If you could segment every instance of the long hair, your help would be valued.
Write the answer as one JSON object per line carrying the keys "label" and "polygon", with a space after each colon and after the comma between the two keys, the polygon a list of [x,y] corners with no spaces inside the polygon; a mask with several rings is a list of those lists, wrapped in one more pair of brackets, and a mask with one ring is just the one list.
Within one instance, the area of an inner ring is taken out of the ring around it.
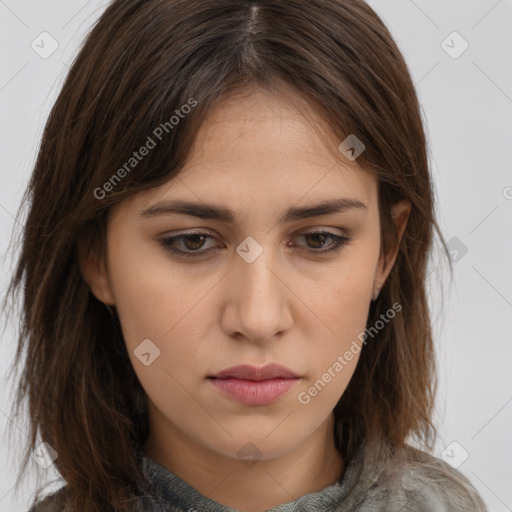
{"label": "long hair", "polygon": [[[106,220],[111,207],[141,191],[159,186],[180,173],[201,124],[220,101],[238,92],[258,86],[281,94],[287,85],[311,105],[341,142],[350,135],[356,135],[366,146],[356,163],[378,176],[382,250],[385,255],[399,242],[389,210],[400,199],[409,199],[412,207],[395,264],[378,298],[370,306],[367,326],[372,326],[397,302],[402,312],[382,328],[363,349],[353,377],[335,409],[335,444],[346,461],[371,444],[374,458],[386,461],[412,437],[431,448],[435,436],[432,415],[436,384],[433,340],[425,286],[427,263],[435,229],[447,249],[434,215],[434,193],[429,170],[427,143],[418,98],[406,64],[394,40],[377,13],[360,0],[115,0],[105,11],[87,37],[72,66],[46,124],[33,173],[19,209],[28,208],[17,265],[7,292],[13,300],[23,290],[15,366],[22,367],[16,394],[14,416],[26,402],[30,418],[30,433],[21,471],[25,470],[32,452],[42,439],[59,454],[54,464],[67,484],[65,503],[69,510],[126,510],[135,493],[135,482],[140,476],[134,451],[145,442],[149,431],[146,396],[130,364],[116,311],[94,298],[80,272],[80,258],[91,251],[105,251]],[[142,160],[132,161],[133,152],[147,143],[150,136],[155,146]]]}

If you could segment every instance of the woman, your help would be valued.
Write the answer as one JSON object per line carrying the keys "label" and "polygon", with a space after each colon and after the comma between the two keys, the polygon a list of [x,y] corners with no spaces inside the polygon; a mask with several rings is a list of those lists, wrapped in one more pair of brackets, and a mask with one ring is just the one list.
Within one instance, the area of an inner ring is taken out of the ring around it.
{"label": "woman", "polygon": [[75,61],[50,116],[27,193],[30,203],[19,262],[10,289],[11,295],[25,285],[17,363],[27,351],[16,403],[29,402],[32,438],[23,463],[33,456],[54,463],[67,485],[31,510],[257,511],[328,510],[359,511],[485,511],[485,506],[465,476],[430,454],[436,433],[431,421],[435,387],[433,344],[425,286],[427,258],[437,226],[424,130],[416,94],[404,59],[379,17],[362,0],[200,0],[116,0],[102,14]]}

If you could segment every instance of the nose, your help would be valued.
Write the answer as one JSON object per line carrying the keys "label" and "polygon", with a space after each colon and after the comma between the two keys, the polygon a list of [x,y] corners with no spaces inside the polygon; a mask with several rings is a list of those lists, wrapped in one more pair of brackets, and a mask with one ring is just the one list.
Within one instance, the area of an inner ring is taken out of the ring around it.
{"label": "nose", "polygon": [[222,318],[222,328],[228,335],[241,338],[245,337],[254,342],[262,342],[274,340],[277,335],[286,331],[291,327],[293,320],[290,301],[293,301],[293,293],[287,285],[286,281],[287,277],[281,266],[277,265],[271,254],[271,249],[266,248],[256,259],[250,263],[237,255],[234,260],[234,266],[227,276],[225,287],[227,299]]}

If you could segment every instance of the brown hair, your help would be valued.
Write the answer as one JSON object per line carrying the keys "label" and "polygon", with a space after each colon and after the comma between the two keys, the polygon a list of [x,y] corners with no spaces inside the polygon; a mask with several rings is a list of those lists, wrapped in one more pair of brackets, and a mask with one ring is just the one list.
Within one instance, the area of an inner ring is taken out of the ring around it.
{"label": "brown hair", "polygon": [[[412,436],[431,448],[436,433],[431,421],[435,384],[433,342],[425,286],[427,262],[435,228],[446,248],[435,218],[425,133],[415,89],[401,53],[378,15],[361,0],[116,0],[107,8],[87,38],[71,69],[46,125],[36,164],[21,206],[30,201],[20,256],[7,294],[14,296],[24,284],[16,365],[26,356],[17,391],[15,415],[27,398],[30,417],[30,442],[22,465],[25,469],[38,436],[57,451],[56,467],[67,483],[66,503],[70,510],[125,510],[135,492],[134,483],[139,476],[134,450],[145,442],[149,430],[145,394],[130,364],[116,312],[93,297],[82,276],[79,259],[90,251],[104,252],[106,218],[111,207],[134,194],[165,183],[182,169],[199,127],[214,106],[237,91],[258,87],[280,92],[283,84],[290,86],[315,109],[341,141],[353,133],[367,146],[356,162],[378,176],[382,250],[386,255],[398,240],[390,214],[391,205],[404,198],[413,206],[395,264],[377,300],[371,304],[367,326],[373,325],[397,301],[403,310],[364,347],[354,375],[335,409],[337,447],[347,462],[364,446],[377,446],[376,458],[388,458]],[[156,129],[192,98],[198,104],[164,135],[163,141],[100,198],[97,193]]]}

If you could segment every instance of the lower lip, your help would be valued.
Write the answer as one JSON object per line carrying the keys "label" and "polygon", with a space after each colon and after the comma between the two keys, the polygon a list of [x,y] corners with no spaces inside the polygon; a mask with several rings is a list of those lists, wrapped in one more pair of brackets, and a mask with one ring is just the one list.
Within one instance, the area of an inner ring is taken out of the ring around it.
{"label": "lower lip", "polygon": [[260,381],[251,381],[232,378],[222,379],[209,378],[209,382],[223,393],[239,402],[248,405],[265,405],[274,402],[292,388],[299,379],[285,379],[285,378]]}

